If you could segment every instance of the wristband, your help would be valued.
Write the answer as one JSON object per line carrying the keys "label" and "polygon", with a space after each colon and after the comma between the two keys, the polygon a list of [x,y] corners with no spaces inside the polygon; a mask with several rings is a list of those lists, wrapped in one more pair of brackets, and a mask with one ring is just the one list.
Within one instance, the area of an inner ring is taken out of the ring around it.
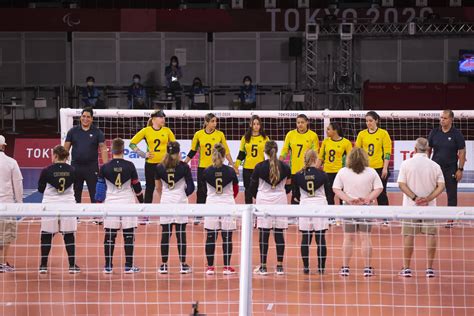
{"label": "wristband", "polygon": [[411,197],[412,201],[415,201],[417,197],[416,193],[412,199]]}
{"label": "wristband", "polygon": [[457,170],[461,171],[465,170],[463,168],[458,168]]}

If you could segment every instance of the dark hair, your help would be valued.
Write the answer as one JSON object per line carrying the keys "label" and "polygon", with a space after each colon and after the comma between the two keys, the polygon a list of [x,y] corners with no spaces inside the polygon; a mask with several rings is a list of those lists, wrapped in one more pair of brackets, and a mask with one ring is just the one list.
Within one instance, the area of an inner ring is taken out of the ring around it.
{"label": "dark hair", "polygon": [[111,150],[113,154],[119,154],[123,153],[124,149],[124,141],[120,138],[114,138],[112,142]]}
{"label": "dark hair", "polygon": [[276,142],[271,140],[271,141],[266,142],[264,149],[264,151],[269,157],[269,164],[270,168],[269,173],[269,179],[272,185],[273,186],[277,186],[276,185],[280,179],[280,176],[279,161],[277,157],[278,146]]}
{"label": "dark hair", "polygon": [[244,135],[245,142],[250,142],[253,130],[253,124],[254,120],[258,120],[258,121],[260,124],[260,130],[259,132],[261,136],[265,139],[267,136],[264,130],[261,118],[257,115],[252,115],[250,122],[250,126],[249,127],[246,131]]}
{"label": "dark hair", "polygon": [[443,113],[448,114],[451,119],[454,119],[454,112],[450,109],[447,109],[443,110]]}
{"label": "dark hair", "polygon": [[132,78],[133,79],[137,78],[140,79],[141,79],[141,76],[138,74],[134,74]]}
{"label": "dark hair", "polygon": [[244,83],[247,79],[248,80],[252,83],[253,82],[251,77],[247,75],[245,76],[244,77],[242,82]]}
{"label": "dark hair", "polygon": [[55,155],[57,156],[59,160],[63,161],[67,159],[69,156],[69,151],[68,151],[61,145],[56,145],[53,149],[53,155]]}
{"label": "dark hair", "polygon": [[179,164],[180,158],[180,144],[177,142],[169,142],[167,146],[167,153],[164,158],[162,162],[162,163],[166,169],[174,168]]}
{"label": "dark hair", "polygon": [[226,151],[224,147],[221,143],[216,143],[214,146],[212,153],[212,162],[214,167],[218,168],[222,167],[226,155]]}
{"label": "dark hair", "polygon": [[335,122],[331,122],[330,124],[329,122],[329,126],[331,126],[333,130],[335,130],[340,137],[344,137],[344,133],[340,124]]}
{"label": "dark hair", "polygon": [[370,111],[366,113],[365,117],[369,116],[376,121],[377,125],[378,124],[380,120],[380,116],[374,111]]}
{"label": "dark hair", "polygon": [[348,157],[347,167],[352,170],[357,174],[358,174],[362,173],[365,169],[365,168],[369,166],[368,154],[361,148],[359,147],[355,147],[350,153]]}
{"label": "dark hair", "polygon": [[304,114],[300,114],[297,116],[297,120],[299,118],[306,120],[304,121],[309,121],[309,118]]}
{"label": "dark hair", "polygon": [[200,85],[202,85],[202,81],[199,77],[195,77],[193,80],[193,84],[194,86],[194,82],[198,81]]}
{"label": "dark hair", "polygon": [[85,113],[83,112],[89,112],[92,118],[93,116],[93,108],[91,107],[84,107],[82,111],[81,110],[81,115]]}
{"label": "dark hair", "polygon": [[86,78],[86,82],[93,81],[95,84],[95,78],[93,76],[89,76]]}
{"label": "dark hair", "polygon": [[170,59],[170,66],[174,60],[175,61],[176,61],[178,67],[179,65],[179,61],[177,56],[172,56]]}
{"label": "dark hair", "polygon": [[210,121],[214,118],[216,117],[216,115],[212,113],[207,113],[204,118],[205,122],[204,123],[204,127],[202,128],[205,128]]}

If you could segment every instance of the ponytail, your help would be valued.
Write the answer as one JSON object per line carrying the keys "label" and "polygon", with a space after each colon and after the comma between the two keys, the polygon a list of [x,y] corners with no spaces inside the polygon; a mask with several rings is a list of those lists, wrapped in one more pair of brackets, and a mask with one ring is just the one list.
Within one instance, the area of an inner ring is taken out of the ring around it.
{"label": "ponytail", "polygon": [[147,125],[148,127],[153,125],[152,120],[152,118],[149,118],[147,122]]}
{"label": "ponytail", "polygon": [[277,143],[274,141],[270,141],[266,142],[264,151],[269,157],[269,163],[270,167],[269,174],[269,179],[272,186],[276,186],[280,179],[280,174],[279,161],[277,157],[277,153],[278,149]]}
{"label": "ponytail", "polygon": [[213,166],[216,168],[221,168],[224,162],[226,152],[224,146],[220,143],[216,143],[212,152],[212,160]]}
{"label": "ponytail", "polygon": [[167,153],[163,159],[162,163],[166,169],[169,169],[176,168],[179,163],[180,159],[180,153],[171,154]]}
{"label": "ponytail", "polygon": [[304,165],[303,172],[316,162],[318,157],[317,158],[316,150],[315,152],[312,148],[305,153],[304,160]]}

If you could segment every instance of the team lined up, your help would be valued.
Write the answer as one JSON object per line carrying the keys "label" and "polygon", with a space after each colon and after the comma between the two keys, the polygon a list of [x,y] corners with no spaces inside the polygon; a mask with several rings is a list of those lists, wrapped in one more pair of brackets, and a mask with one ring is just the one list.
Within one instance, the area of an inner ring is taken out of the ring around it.
{"label": "team lined up", "polygon": [[[328,138],[323,141],[318,155],[319,142],[317,134],[308,129],[308,119],[304,114],[297,117],[297,128],[288,133],[279,159],[277,159],[278,148],[275,142],[268,139],[258,116],[253,116],[248,130],[242,138],[239,154],[234,165],[223,133],[217,129],[217,118],[211,113],[206,115],[204,128],[195,134],[190,150],[184,162],[180,161],[180,149],[171,130],[165,126],[165,114],[161,111],[153,112],[148,125],[132,138],[130,147],[146,160],[145,170],[146,186],[144,199],[134,164],[123,160],[123,140],[117,139],[113,140],[112,149],[113,159],[101,167],[94,199],[99,202],[112,203],[134,203],[136,194],[139,202],[151,203],[155,186],[161,203],[187,203],[187,198],[195,189],[188,163],[198,151],[199,155],[197,203],[233,204],[238,191],[238,167],[243,161],[243,173],[246,203],[252,203],[254,197],[257,204],[287,204],[287,193],[292,192],[291,203],[334,204],[334,192],[347,204],[368,204],[377,197],[379,205],[389,204],[385,191],[391,150],[391,139],[386,131],[377,127],[379,116],[373,111],[366,115],[367,129],[358,134],[356,145],[359,149],[352,151],[352,145],[342,134],[340,126],[332,122],[327,129]],[[112,259],[118,229],[123,230],[126,259],[125,273],[132,273],[140,271],[133,263],[134,230],[137,226],[137,218],[106,218],[104,222],[105,232],[104,244],[105,262],[104,273],[111,273],[113,268]],[[232,250],[232,233],[236,228],[235,218],[206,218],[204,222],[206,237],[207,274],[215,274],[214,261],[215,245],[219,229],[223,238],[224,274],[234,274],[230,261]],[[285,244],[283,231],[288,227],[288,218],[258,218],[260,263],[255,272],[261,274],[268,274],[266,265],[270,233],[273,229],[277,252],[276,274],[284,274],[283,261]],[[309,247],[314,232],[318,249],[318,273],[324,273],[326,256],[325,232],[328,228],[328,220],[301,218],[298,224],[303,236],[301,250],[305,273],[309,273]],[[186,217],[160,218],[162,229],[162,264],[158,272],[168,273],[169,238],[175,225],[182,273],[188,273],[192,270],[186,262]],[[69,259],[71,273],[79,270],[74,261],[74,236],[69,233],[77,229],[72,222],[67,226],[49,228],[46,222],[42,228],[42,259],[40,271],[47,272],[47,256],[53,234],[59,231],[63,232]],[[65,173],[61,171],[45,172],[50,184],[61,195],[72,187],[73,180],[64,181]],[[338,172],[345,166],[345,159],[352,152],[352,164],[359,164],[363,167],[348,176]],[[370,232],[370,224],[345,225],[345,233]],[[349,193],[354,177],[368,173],[353,193]],[[56,168],[63,167],[60,152],[64,150],[59,146],[55,150]],[[147,141],[148,152],[141,151],[137,145],[143,138]],[[364,276],[370,276],[374,273],[369,262],[364,271]],[[291,168],[283,162],[289,152]],[[46,176],[41,175],[40,183],[44,184]],[[343,260],[348,262],[352,249]],[[366,170],[373,170],[369,166],[375,169],[375,176]],[[40,186],[40,192],[45,192],[44,185]],[[223,164],[226,158],[229,162],[229,166]],[[360,194],[355,199],[351,194]],[[319,170],[322,164],[324,172]],[[359,192],[362,187],[366,192]],[[51,174],[59,175],[51,178]]]}

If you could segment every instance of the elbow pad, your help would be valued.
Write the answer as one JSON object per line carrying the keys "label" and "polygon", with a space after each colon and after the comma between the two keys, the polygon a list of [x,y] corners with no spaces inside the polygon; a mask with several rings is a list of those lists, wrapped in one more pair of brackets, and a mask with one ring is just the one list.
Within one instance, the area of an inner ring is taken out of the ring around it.
{"label": "elbow pad", "polygon": [[245,159],[246,155],[246,152],[244,151],[239,151],[239,153],[237,157],[237,161],[241,161]]}
{"label": "elbow pad", "polygon": [[103,178],[99,178],[96,185],[96,191],[94,199],[98,202],[104,202],[104,201],[106,197],[107,186],[104,179]]}
{"label": "elbow pad", "polygon": [[142,189],[140,181],[137,179],[132,181],[132,186],[134,190],[135,194],[139,195],[142,191]]}
{"label": "elbow pad", "polygon": [[140,193],[140,194],[136,196],[139,202],[140,203],[144,203],[144,197],[142,193]]}

